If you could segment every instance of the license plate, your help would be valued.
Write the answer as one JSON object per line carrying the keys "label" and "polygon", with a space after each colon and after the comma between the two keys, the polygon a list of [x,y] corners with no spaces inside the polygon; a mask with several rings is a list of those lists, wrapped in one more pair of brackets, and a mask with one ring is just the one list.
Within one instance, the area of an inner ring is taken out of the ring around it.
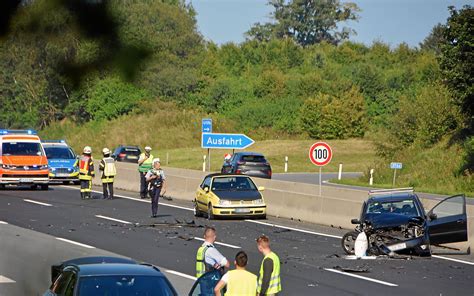
{"label": "license plate", "polygon": [[59,173],[61,174],[56,174],[57,177],[67,177],[70,175],[66,173]]}
{"label": "license plate", "polygon": [[246,209],[235,209],[235,213],[250,213],[250,210]]}
{"label": "license plate", "polygon": [[400,244],[396,244],[394,245],[388,246],[388,249],[392,251],[396,251],[406,249],[406,243],[398,243]]}
{"label": "license plate", "polygon": [[25,178],[20,178],[19,181],[21,183],[33,183],[33,179]]}
{"label": "license plate", "polygon": [[136,156],[127,156],[127,159],[138,159],[138,157]]}

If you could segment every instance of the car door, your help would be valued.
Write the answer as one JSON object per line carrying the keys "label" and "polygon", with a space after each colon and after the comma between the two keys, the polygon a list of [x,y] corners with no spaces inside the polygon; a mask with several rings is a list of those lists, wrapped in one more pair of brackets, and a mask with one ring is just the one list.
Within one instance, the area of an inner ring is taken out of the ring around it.
{"label": "car door", "polygon": [[468,239],[467,230],[466,199],[464,195],[454,195],[443,200],[427,213],[428,221],[430,244],[438,244],[451,243],[465,241]]}
{"label": "car door", "polygon": [[203,211],[207,211],[207,202],[208,198],[207,196],[208,192],[205,191],[205,188],[210,188],[211,181],[211,177],[206,177],[198,189],[196,200],[198,204],[198,208]]}
{"label": "car door", "polygon": [[203,275],[195,282],[188,295],[191,296],[210,296],[215,295],[214,290],[215,287],[220,280],[222,276],[220,272],[221,271],[215,270],[207,272]]}

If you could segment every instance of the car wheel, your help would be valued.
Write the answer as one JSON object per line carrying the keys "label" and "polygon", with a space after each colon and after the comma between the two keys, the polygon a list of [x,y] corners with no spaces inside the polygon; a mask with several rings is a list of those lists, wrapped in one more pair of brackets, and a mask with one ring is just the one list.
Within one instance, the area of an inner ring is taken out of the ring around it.
{"label": "car wheel", "polygon": [[5,185],[4,184],[0,184],[0,190],[4,190],[5,189]]}
{"label": "car wheel", "polygon": [[73,184],[76,185],[80,185],[80,181],[79,180],[77,181],[73,181]]}
{"label": "car wheel", "polygon": [[194,216],[197,217],[201,217],[202,215],[199,209],[198,208],[198,204],[196,200],[194,202]]}
{"label": "car wheel", "polygon": [[70,181],[63,181],[64,186],[65,185],[69,185],[70,183]]}
{"label": "car wheel", "polygon": [[355,253],[354,249],[355,241],[359,233],[360,232],[352,231],[347,233],[342,237],[341,242],[342,247],[346,254],[351,255],[352,255]]}
{"label": "car wheel", "polygon": [[207,216],[208,220],[213,220],[215,217],[213,213],[213,208],[211,203],[209,203],[207,211]]}
{"label": "car wheel", "polygon": [[41,185],[41,190],[48,190],[49,186],[50,185],[45,184],[47,185]]}

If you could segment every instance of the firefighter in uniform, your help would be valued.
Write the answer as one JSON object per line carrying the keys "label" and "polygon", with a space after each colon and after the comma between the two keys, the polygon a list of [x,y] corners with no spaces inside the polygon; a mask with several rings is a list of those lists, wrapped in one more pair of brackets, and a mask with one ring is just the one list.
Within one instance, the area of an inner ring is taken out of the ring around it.
{"label": "firefighter in uniform", "polygon": [[257,240],[257,245],[259,252],[264,255],[261,265],[257,285],[257,296],[272,295],[277,295],[281,290],[280,267],[280,262],[279,258],[270,248],[270,242],[268,237],[262,234]]}
{"label": "firefighter in uniform", "polygon": [[149,184],[146,180],[145,176],[150,169],[152,169],[152,162],[154,158],[154,157],[151,153],[151,147],[147,146],[145,148],[145,153],[141,153],[139,157],[138,164],[139,165],[138,169],[140,176],[140,196],[142,199],[146,198]]}
{"label": "firefighter in uniform", "polygon": [[79,176],[81,187],[80,192],[81,190],[81,199],[91,198],[92,180],[95,175],[93,160],[91,155],[92,151],[91,147],[87,146],[83,150],[83,154],[80,159],[79,164]]}
{"label": "firefighter in uniform", "polygon": [[101,179],[103,188],[103,199],[113,199],[113,186],[114,178],[116,175],[116,170],[114,158],[110,157],[110,151],[107,147],[102,150],[104,158],[101,161],[99,167],[100,171],[102,171]]}

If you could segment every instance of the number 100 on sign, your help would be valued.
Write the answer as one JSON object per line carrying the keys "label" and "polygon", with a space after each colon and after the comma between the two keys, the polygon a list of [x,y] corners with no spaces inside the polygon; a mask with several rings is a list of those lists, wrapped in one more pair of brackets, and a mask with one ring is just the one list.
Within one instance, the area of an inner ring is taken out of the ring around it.
{"label": "number 100 on sign", "polygon": [[312,145],[309,151],[309,157],[312,163],[316,165],[317,166],[324,166],[328,164],[331,161],[332,157],[332,150],[330,146],[327,143],[323,142],[317,142]]}

